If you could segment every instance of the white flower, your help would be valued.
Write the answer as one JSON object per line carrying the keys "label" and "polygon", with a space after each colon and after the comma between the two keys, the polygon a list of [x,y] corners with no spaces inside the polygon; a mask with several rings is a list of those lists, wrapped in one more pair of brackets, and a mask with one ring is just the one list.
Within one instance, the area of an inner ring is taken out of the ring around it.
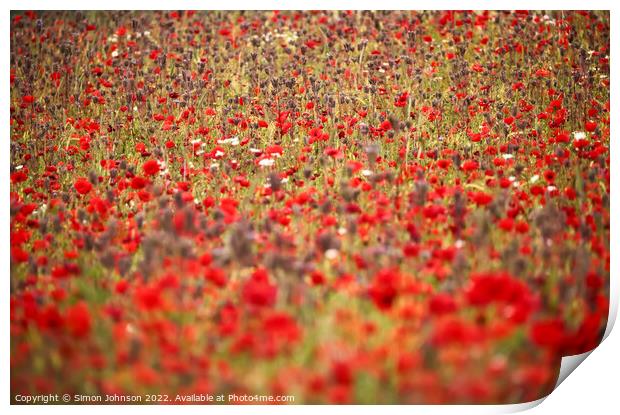
{"label": "white flower", "polygon": [[272,166],[275,162],[275,160],[267,158],[268,159],[263,159],[259,161],[259,165],[263,167],[268,166],[266,167]]}
{"label": "white flower", "polygon": [[362,175],[365,176],[370,176],[374,173],[371,170],[365,169],[361,171]]}
{"label": "white flower", "polygon": [[115,51],[112,51],[111,56],[114,58],[116,58],[119,54],[117,50],[113,50]]}
{"label": "white flower", "polygon": [[332,260],[338,257],[339,253],[339,251],[335,249],[329,249],[325,252],[325,256],[329,259]]}
{"label": "white flower", "polygon": [[239,138],[236,136],[222,140],[218,140],[218,143],[221,144],[228,144],[234,146],[240,145],[239,144]]}
{"label": "white flower", "polygon": [[215,153],[216,158],[217,157],[221,157],[225,155],[225,153],[223,151],[219,150],[218,149]]}
{"label": "white flower", "polygon": [[530,183],[535,183],[540,177],[539,175],[535,175],[530,179]]}
{"label": "white flower", "polygon": [[502,157],[503,158],[506,160],[511,159],[514,157],[512,154],[503,154]]}
{"label": "white flower", "polygon": [[39,209],[37,209],[32,213],[36,214],[41,213],[45,213],[47,209],[47,204],[42,204]]}
{"label": "white flower", "polygon": [[587,138],[586,137],[586,133],[581,131],[576,131],[572,133],[575,140],[579,140]]}

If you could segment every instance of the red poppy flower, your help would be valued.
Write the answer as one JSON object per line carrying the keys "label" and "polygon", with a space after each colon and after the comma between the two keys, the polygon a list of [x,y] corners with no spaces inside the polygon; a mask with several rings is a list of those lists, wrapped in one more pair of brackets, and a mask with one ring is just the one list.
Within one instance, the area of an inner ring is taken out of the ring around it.
{"label": "red poppy flower", "polygon": [[384,131],[387,131],[392,129],[393,127],[390,121],[388,120],[386,120],[381,123],[380,128],[381,129]]}
{"label": "red poppy flower", "polygon": [[260,307],[270,307],[274,305],[277,297],[277,286],[273,284],[269,281],[269,276],[266,270],[262,268],[259,268],[253,273],[251,277],[244,285],[242,291],[243,300],[250,305]]}
{"label": "red poppy flower", "polygon": [[503,272],[496,273],[488,273],[475,274],[471,276],[470,283],[465,290],[465,293],[468,303],[475,306],[486,306],[490,304],[495,304],[501,307],[505,317],[517,323],[524,322],[536,308],[538,304],[536,296],[531,291],[527,284]]}
{"label": "red poppy flower", "polygon": [[393,270],[385,269],[378,272],[374,279],[372,284],[368,289],[368,294],[377,307],[382,310],[386,310],[391,308],[398,294],[400,276]]}
{"label": "red poppy flower", "polygon": [[89,181],[88,179],[82,177],[77,179],[74,183],[74,187],[77,192],[82,195],[84,195],[88,193],[92,190],[92,185]]}
{"label": "red poppy flower", "polygon": [[220,288],[226,286],[227,280],[225,273],[221,269],[217,268],[209,268],[205,274],[205,278]]}
{"label": "red poppy flower", "polygon": [[432,297],[429,303],[429,309],[432,313],[437,315],[451,313],[456,311],[457,307],[456,303],[454,299],[451,295],[444,293],[439,293]]}
{"label": "red poppy flower", "polygon": [[552,183],[554,182],[556,175],[556,174],[554,171],[550,170],[546,170],[543,174],[543,176],[547,182],[551,184]]}
{"label": "red poppy flower", "polygon": [[81,301],[68,309],[66,313],[65,319],[68,329],[72,336],[79,338],[86,337],[90,332],[92,324],[92,319],[87,304]]}
{"label": "red poppy flower", "polygon": [[283,312],[275,312],[275,313],[268,315],[263,322],[262,328],[267,334],[276,338],[278,342],[292,343],[299,340],[301,333],[300,329],[294,319],[289,315]]}
{"label": "red poppy flower", "polygon": [[139,288],[138,288],[135,294],[135,300],[139,307],[147,311],[154,310],[159,308],[163,306],[163,300],[161,294],[161,288],[158,286],[144,286]]}
{"label": "red poppy flower", "polygon": [[148,180],[140,176],[136,176],[134,177],[133,177],[130,183],[131,188],[137,190],[143,189],[148,184]]}
{"label": "red poppy flower", "polygon": [[564,324],[560,319],[555,318],[555,319],[542,320],[534,323],[530,330],[530,338],[535,344],[555,350],[559,350],[563,348],[567,337]]}
{"label": "red poppy flower", "polygon": [[150,176],[156,175],[160,171],[160,167],[158,161],[152,159],[145,162],[144,162],[142,167],[145,175]]}
{"label": "red poppy flower", "polygon": [[485,206],[489,204],[493,199],[493,196],[487,193],[481,191],[471,192],[470,196],[474,203],[480,206]]}

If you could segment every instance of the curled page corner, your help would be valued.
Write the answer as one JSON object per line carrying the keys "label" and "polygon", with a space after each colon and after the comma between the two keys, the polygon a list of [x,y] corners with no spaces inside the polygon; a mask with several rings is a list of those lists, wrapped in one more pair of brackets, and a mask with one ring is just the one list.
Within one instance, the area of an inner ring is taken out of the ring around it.
{"label": "curled page corner", "polygon": [[559,375],[556,383],[554,387],[554,391],[582,362],[596,349],[577,355],[567,356],[562,357]]}
{"label": "curled page corner", "polygon": [[[596,348],[592,349],[592,350],[576,355],[562,357],[558,379],[554,387],[554,391],[560,384],[588,357]],[[618,307],[618,297],[612,294],[617,292],[618,287],[616,286],[617,282],[613,278],[610,282],[610,304],[607,324],[606,329],[600,343],[602,343],[609,335],[615,324]]]}
{"label": "curled page corner", "polygon": [[[596,350],[595,348],[581,354],[562,357],[557,381],[553,389],[555,391],[568,377],[575,369],[585,361],[588,356]],[[617,292],[618,288],[614,279],[610,280],[610,305],[606,329],[600,343],[606,340],[614,327],[617,315],[618,305],[618,296],[612,294]],[[534,401],[511,405],[506,405],[501,413],[514,413],[529,410],[541,404],[551,394]]]}
{"label": "curled page corner", "polygon": [[533,401],[515,404],[503,405],[498,407],[498,411],[495,413],[500,413],[505,414],[523,412],[534,408],[541,404],[547,397],[549,395]]}
{"label": "curled page corner", "polygon": [[[523,403],[504,406],[502,411],[498,413],[513,413],[520,412],[535,408],[547,399],[559,386],[595,349],[578,355],[566,356],[562,357],[558,379],[551,393],[537,400]],[[610,316],[610,322],[612,317]],[[608,329],[610,326],[608,323]],[[606,334],[603,339],[606,338]],[[612,327],[613,323],[611,323]]]}
{"label": "curled page corner", "polygon": [[606,329],[601,342],[605,340],[609,335],[615,324],[616,319],[618,310],[618,297],[619,289],[617,279],[610,278],[610,288],[609,293],[610,304],[607,324]]}

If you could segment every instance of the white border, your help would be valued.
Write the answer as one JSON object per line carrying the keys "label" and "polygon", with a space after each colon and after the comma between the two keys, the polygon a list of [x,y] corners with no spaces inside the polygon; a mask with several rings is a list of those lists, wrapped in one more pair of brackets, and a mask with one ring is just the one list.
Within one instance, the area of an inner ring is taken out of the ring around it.
{"label": "white border", "polygon": [[[0,326],[4,335],[0,346],[3,368],[0,378],[0,404],[11,413],[19,414],[44,411],[54,414],[80,414],[86,411],[96,414],[113,412],[128,413],[147,411],[152,414],[184,412],[197,414],[212,413],[216,414],[250,410],[254,413],[305,413],[314,415],[316,411],[332,413],[351,411],[366,413],[384,412],[397,413],[448,413],[471,414],[507,413],[534,408],[531,413],[581,413],[594,410],[594,413],[610,413],[619,403],[616,383],[619,368],[620,334],[611,331],[616,319],[620,294],[617,254],[619,232],[614,232],[616,222],[612,215],[611,253],[611,299],[609,320],[603,343],[591,353],[571,359],[570,367],[564,365],[563,370],[571,369],[569,373],[588,356],[587,363],[579,367],[578,374],[570,377],[546,399],[526,404],[498,406],[397,406],[312,406],[253,406],[248,408],[237,406],[196,406],[172,407],[90,406],[86,408],[78,406],[10,406],[9,335],[9,243],[9,167],[10,161],[8,128],[10,92],[9,88],[10,10],[47,9],[71,10],[78,9],[111,10],[118,9],[129,10],[205,9],[220,8],[223,4],[218,2],[178,0],[174,2],[158,0],[141,1],[109,0],[102,2],[88,2],[71,0],[49,1],[16,1],[3,2],[5,8],[0,18],[2,61],[1,67],[2,97],[2,137],[5,151],[0,152],[2,167],[0,171],[1,207],[3,238],[0,252],[5,279],[0,295],[3,311]],[[404,1],[384,0],[377,2],[362,0],[355,1],[325,0],[287,2],[258,0],[251,1],[227,0],[224,5],[226,10],[245,9],[378,9],[478,9],[536,9],[555,10],[590,9],[611,10],[612,41],[611,46],[611,96],[612,138],[618,119],[618,65],[615,58],[620,56],[617,35],[619,29],[618,8],[614,2],[597,0],[583,1],[566,0],[540,1],[474,1],[464,0]],[[611,139],[611,162],[611,208],[618,208],[617,183],[620,177],[617,160],[613,160],[618,150],[617,140]]]}

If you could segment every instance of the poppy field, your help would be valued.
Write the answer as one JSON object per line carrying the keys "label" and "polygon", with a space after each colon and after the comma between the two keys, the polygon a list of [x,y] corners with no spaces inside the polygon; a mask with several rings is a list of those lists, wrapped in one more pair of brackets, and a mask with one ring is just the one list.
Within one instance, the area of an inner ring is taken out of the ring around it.
{"label": "poppy field", "polygon": [[609,12],[599,11],[44,11],[12,12],[10,34],[10,373],[12,403],[24,403],[22,396],[48,394],[135,396],[152,398],[145,403],[201,403],[200,397],[224,395],[226,404],[244,403],[228,396],[292,396],[285,404],[496,404],[529,402],[548,395],[556,384],[561,358],[596,348],[606,327],[609,304],[610,248],[610,99]]}

